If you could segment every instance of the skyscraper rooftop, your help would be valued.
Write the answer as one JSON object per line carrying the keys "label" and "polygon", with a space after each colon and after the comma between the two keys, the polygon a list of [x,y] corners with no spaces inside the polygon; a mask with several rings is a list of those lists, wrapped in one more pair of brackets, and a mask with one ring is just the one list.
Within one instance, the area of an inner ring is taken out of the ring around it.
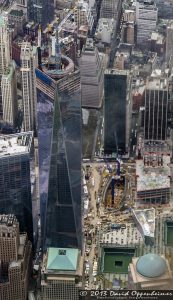
{"label": "skyscraper rooftop", "polygon": [[0,15],[0,26],[4,26],[5,24],[5,20],[3,15]]}
{"label": "skyscraper rooftop", "polygon": [[13,214],[8,214],[10,215],[0,215],[0,226],[4,225],[8,227],[12,227],[12,226],[16,227],[16,225],[18,222],[16,218]]}
{"label": "skyscraper rooftop", "polygon": [[72,271],[76,271],[79,251],[78,249],[68,248],[48,248],[48,252],[47,269],[50,270],[63,271],[61,270]]}
{"label": "skyscraper rooftop", "polygon": [[32,132],[27,132],[29,133],[24,133],[9,135],[0,135],[0,158],[9,155],[16,155],[24,153],[29,153],[30,151],[32,139]]}
{"label": "skyscraper rooftop", "polygon": [[56,80],[61,78],[68,74],[73,72],[74,70],[74,64],[72,60],[69,57],[62,55],[61,56],[59,59],[59,62],[57,61],[55,56],[50,56],[47,61],[43,62],[42,67],[43,71],[52,78]]}
{"label": "skyscraper rooftop", "polygon": [[144,165],[144,162],[140,160],[137,160],[136,163],[137,184],[137,191],[150,190],[152,190],[157,189],[157,190],[165,188],[170,188],[170,169],[169,165],[170,161],[170,156],[163,156],[163,165],[152,166]]}

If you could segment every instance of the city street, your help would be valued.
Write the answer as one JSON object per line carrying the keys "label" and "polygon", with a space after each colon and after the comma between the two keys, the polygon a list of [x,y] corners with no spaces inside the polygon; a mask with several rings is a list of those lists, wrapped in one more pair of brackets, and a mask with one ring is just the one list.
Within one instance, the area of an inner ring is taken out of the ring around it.
{"label": "city street", "polygon": [[[97,227],[97,223],[99,222],[99,218],[97,212],[95,193],[98,195],[98,193],[100,185],[101,177],[97,170],[96,171],[96,166],[98,166],[97,162],[96,164],[92,163],[94,164],[89,164],[92,165],[92,175],[94,179],[95,183],[93,188],[92,186],[90,189],[90,208],[92,208],[92,219],[90,219],[90,227],[93,227],[93,232],[95,232]],[[94,233],[92,241],[91,248],[89,255],[87,258],[87,261],[88,259],[90,265],[89,276],[89,287],[90,289],[94,288],[93,281],[94,280],[93,275],[93,264],[95,256],[96,240],[96,236]],[[85,228],[87,229],[86,226]]]}

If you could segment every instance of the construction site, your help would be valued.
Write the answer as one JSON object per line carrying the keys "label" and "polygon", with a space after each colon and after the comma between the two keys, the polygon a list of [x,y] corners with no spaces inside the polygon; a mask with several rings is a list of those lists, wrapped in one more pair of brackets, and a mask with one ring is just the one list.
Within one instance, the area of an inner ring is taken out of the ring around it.
{"label": "construction site", "polygon": [[[87,238],[87,250],[88,259],[92,261],[97,262],[98,266],[97,270],[94,269],[94,273],[89,276],[89,283],[88,288],[96,287],[100,289],[113,288],[123,288],[127,287],[128,277],[128,266],[131,262],[133,257],[139,257],[151,252],[159,255],[163,254],[169,262],[170,266],[173,266],[172,256],[173,252],[173,241],[172,237],[173,229],[173,223],[172,212],[166,208],[168,204],[163,204],[159,203],[156,207],[152,207],[152,203],[140,205],[134,198],[136,193],[137,181],[135,166],[132,162],[126,164],[118,161],[111,162],[111,163],[98,161],[94,163],[90,163],[90,173],[86,167],[85,175],[88,179],[87,184],[89,193],[91,197],[91,201],[89,201],[91,208],[85,222],[86,226],[86,231],[93,236],[89,246]],[[169,170],[169,164],[165,164],[166,170]],[[90,267],[92,271],[92,263]],[[162,166],[157,167],[162,169]],[[92,212],[95,210],[94,215]]]}
{"label": "construction site", "polygon": [[110,183],[106,192],[105,203],[105,207],[109,208],[110,207],[114,208],[118,210],[121,206],[125,188],[125,176],[120,176],[120,178],[119,179],[115,179],[114,175],[111,179]]}

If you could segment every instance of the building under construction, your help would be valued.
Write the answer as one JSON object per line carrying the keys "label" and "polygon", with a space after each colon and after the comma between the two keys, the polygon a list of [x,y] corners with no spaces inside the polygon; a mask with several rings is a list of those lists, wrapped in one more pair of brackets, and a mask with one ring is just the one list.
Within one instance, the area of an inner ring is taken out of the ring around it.
{"label": "building under construction", "polygon": [[170,161],[170,156],[157,153],[145,153],[145,154],[142,160],[136,160],[136,171],[137,193],[137,202],[140,204],[164,204],[169,203],[170,197],[170,184],[171,178],[170,165],[169,167]]}
{"label": "building under construction", "polygon": [[80,89],[80,80],[79,69],[75,65],[72,59],[62,54],[59,42],[59,38],[56,33],[52,35],[51,53],[48,57],[41,56],[39,60],[40,64],[38,69],[36,69],[36,84],[38,89],[45,92],[45,85],[47,85],[46,91],[50,98],[54,99],[54,95],[55,87],[58,83],[58,87],[59,93],[67,89],[70,94]]}

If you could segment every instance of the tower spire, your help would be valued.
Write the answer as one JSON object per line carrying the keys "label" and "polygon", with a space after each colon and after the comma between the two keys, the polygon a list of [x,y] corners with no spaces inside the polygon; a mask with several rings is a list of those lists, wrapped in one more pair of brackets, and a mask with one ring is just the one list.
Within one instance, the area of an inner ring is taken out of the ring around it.
{"label": "tower spire", "polygon": [[55,50],[55,57],[56,69],[60,69],[61,67],[61,52],[59,40],[59,35],[58,28],[56,28],[55,39],[56,37]]}
{"label": "tower spire", "polygon": [[38,32],[38,47],[41,48],[41,25],[39,25]]}
{"label": "tower spire", "polygon": [[41,25],[39,25],[38,32],[38,43],[37,41],[38,45],[37,49],[38,53],[38,66],[41,70],[42,66],[41,51],[41,36],[42,38],[41,29]]}

